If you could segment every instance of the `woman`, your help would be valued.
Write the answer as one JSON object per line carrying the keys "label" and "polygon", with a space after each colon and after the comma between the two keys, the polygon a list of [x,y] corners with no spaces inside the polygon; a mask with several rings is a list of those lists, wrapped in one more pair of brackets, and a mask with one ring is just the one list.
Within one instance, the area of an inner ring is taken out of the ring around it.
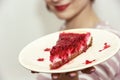
{"label": "woman", "polygon": [[[61,28],[64,29],[81,28],[101,28],[109,30],[116,33],[117,35],[116,31],[114,31],[111,29],[105,24],[101,24],[101,21],[98,16],[97,16],[92,8],[92,3],[93,5],[94,0],[45,0],[48,10],[52,12],[59,18],[65,20],[65,23],[63,27]],[[52,80],[78,80],[78,73],[79,75],[79,80],[118,80],[120,76],[120,53],[117,54],[105,62],[97,65],[93,67],[91,67],[87,69],[79,71],[79,74],[78,71],[71,72],[67,73],[57,74],[51,74],[52,78]]]}

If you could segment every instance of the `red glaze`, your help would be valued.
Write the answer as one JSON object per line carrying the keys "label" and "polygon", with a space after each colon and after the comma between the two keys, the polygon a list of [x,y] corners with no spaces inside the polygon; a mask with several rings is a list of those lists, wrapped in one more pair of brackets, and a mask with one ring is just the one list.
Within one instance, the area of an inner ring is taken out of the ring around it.
{"label": "red glaze", "polygon": [[44,58],[38,58],[37,61],[44,61]]}
{"label": "red glaze", "polygon": [[89,64],[95,61],[96,60],[89,61],[91,60],[87,60],[86,59],[85,64]]}
{"label": "red glaze", "polygon": [[99,50],[99,52],[100,52],[110,47],[111,46],[107,43],[104,43],[104,45],[103,49]]}
{"label": "red glaze", "polygon": [[59,39],[56,44],[55,47],[54,45],[50,52],[51,56],[50,54],[50,61],[53,62],[54,62],[55,58],[57,57],[61,59],[63,63],[64,62],[68,62],[66,61],[68,58],[69,54],[74,54],[75,52],[79,52],[79,50],[83,47],[84,47],[83,51],[84,53],[87,49],[88,48],[87,43],[87,39],[89,38],[90,34],[89,32],[84,34],[72,33],[60,33],[59,38]]}
{"label": "red glaze", "polygon": [[50,51],[51,49],[50,48],[46,48],[46,49],[43,50],[45,51]]}

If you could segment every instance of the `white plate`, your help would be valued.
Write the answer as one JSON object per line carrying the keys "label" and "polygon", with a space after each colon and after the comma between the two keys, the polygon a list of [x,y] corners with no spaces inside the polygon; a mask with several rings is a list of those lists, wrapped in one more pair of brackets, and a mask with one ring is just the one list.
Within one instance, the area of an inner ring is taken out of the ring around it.
{"label": "white plate", "polygon": [[[108,31],[97,29],[70,29],[72,30],[61,31],[64,32],[78,32],[76,33],[83,32],[90,32],[93,38],[93,42],[91,47],[84,53],[80,55],[71,61],[60,68],[55,70],[50,70],[49,65],[50,64],[49,57],[50,54],[49,51],[44,51],[44,49],[48,48],[52,48],[53,44],[54,46],[58,38],[60,32],[56,32],[42,37],[32,42],[23,48],[23,49],[20,53],[19,58],[19,62],[26,68],[35,71],[47,73],[56,73],[67,72],[77,70],[83,69],[88,67],[93,66],[102,62],[108,59],[117,53],[117,52],[120,48],[120,41],[119,37],[118,37],[114,34]],[[99,50],[102,50],[104,46],[104,43],[108,43],[106,44],[111,46],[100,52]],[[91,60],[89,61],[96,60],[89,64],[85,64],[86,59],[87,60]],[[37,61],[38,58],[44,58],[44,60],[42,61]]]}

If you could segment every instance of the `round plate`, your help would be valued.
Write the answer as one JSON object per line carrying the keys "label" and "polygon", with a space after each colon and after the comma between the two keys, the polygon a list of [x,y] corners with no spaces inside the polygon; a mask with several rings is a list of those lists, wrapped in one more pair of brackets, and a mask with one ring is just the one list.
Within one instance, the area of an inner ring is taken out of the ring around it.
{"label": "round plate", "polygon": [[[79,70],[89,67],[93,66],[102,62],[108,59],[117,53],[117,52],[120,48],[120,41],[119,37],[112,33],[111,32],[99,29],[70,29],[72,30],[68,30],[56,32],[42,37],[32,42],[23,48],[19,55],[19,61],[21,64],[23,66],[28,69],[35,71],[47,73],[59,73],[72,71]],[[50,64],[49,58],[50,54],[50,52],[44,50],[47,49],[52,48],[55,44],[58,39],[59,35],[62,32],[72,32],[77,33],[86,32],[90,32],[93,38],[92,46],[85,52],[80,55],[72,60],[68,63],[59,68],[54,70],[50,70],[49,64]]]}

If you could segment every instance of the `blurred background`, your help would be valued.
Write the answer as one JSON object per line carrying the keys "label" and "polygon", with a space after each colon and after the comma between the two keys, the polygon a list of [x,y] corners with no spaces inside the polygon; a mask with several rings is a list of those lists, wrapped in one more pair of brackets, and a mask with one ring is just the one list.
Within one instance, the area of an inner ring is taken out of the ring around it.
{"label": "blurred background", "polygon": [[[53,32],[58,31],[59,27],[63,24],[63,21],[59,20],[50,12],[46,10],[46,6],[45,5],[44,0],[0,0],[0,80],[36,80],[36,75],[31,74],[30,71],[29,71],[21,66],[18,61],[18,56],[20,52],[23,48],[25,46],[32,41],[40,37]],[[116,29],[120,30],[120,0],[96,0],[96,1],[93,7],[98,15],[99,16],[100,16],[103,21],[107,21],[109,23]]]}

